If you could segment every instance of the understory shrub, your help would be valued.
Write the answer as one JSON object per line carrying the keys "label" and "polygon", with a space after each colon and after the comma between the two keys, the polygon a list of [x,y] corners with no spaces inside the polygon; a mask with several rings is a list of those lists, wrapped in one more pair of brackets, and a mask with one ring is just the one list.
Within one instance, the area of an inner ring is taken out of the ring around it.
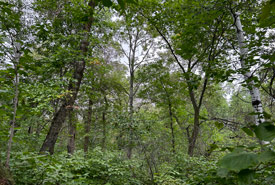
{"label": "understory shrub", "polygon": [[[17,153],[12,153],[13,158],[11,159],[10,168],[15,184],[22,185],[109,185],[229,185],[238,184],[238,176],[231,172],[225,177],[219,176],[220,170],[217,160],[210,160],[203,157],[190,157],[184,154],[172,156],[174,160],[164,162],[157,165],[157,169],[153,179],[151,178],[144,162],[137,159],[126,160],[120,152],[103,151],[98,148],[86,154],[82,151],[78,151],[73,155],[69,156],[66,152],[52,155],[39,155],[35,153],[27,153],[23,152]],[[273,166],[268,167],[259,165],[259,169],[256,173],[252,184],[261,184],[268,185],[274,183],[274,170]]]}
{"label": "understory shrub", "polygon": [[98,148],[85,156],[84,152],[78,150],[74,155],[70,156],[66,153],[51,156],[49,155],[39,155],[32,153],[16,153],[11,162],[11,170],[14,178],[17,184],[21,184],[54,185],[54,184],[75,185],[82,184],[97,185],[101,184],[112,185],[130,184],[137,185],[142,184],[138,178],[133,178],[133,174],[140,174],[137,170],[138,164],[133,161],[128,161],[122,160],[118,153],[108,152],[103,153]]}

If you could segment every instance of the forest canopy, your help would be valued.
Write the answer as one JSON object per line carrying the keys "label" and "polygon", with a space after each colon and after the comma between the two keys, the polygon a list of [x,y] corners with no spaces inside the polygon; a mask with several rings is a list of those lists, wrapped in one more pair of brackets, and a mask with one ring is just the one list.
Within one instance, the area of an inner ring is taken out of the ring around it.
{"label": "forest canopy", "polygon": [[145,185],[165,185],[230,184],[248,185],[255,184],[268,185],[275,184],[275,118],[274,114],[275,92],[275,0],[269,0],[83,0],[0,0],[0,184],[46,184]]}

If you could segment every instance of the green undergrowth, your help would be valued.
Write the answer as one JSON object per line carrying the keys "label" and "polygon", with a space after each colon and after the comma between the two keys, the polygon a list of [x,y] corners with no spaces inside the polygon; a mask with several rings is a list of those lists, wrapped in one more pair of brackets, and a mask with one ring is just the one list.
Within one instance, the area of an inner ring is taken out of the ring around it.
{"label": "green undergrowth", "polygon": [[11,170],[14,178],[17,184],[43,184],[47,185],[60,184],[69,185],[88,184],[92,185],[107,184],[111,185],[132,184],[142,184],[140,180],[133,178],[133,174],[137,173],[138,168],[138,164],[135,164],[135,161],[131,161],[122,160],[119,153],[109,152],[104,153],[99,150],[95,150],[86,155],[81,151],[77,151],[73,156],[69,156],[65,152],[57,155],[39,155],[32,153],[17,153],[11,163]]}
{"label": "green undergrowth", "polygon": [[[52,155],[39,155],[35,153],[31,153],[21,152],[13,153],[11,161],[10,168],[15,184],[22,185],[70,185],[86,184],[89,185],[172,185],[203,185],[226,184],[230,185],[235,184],[239,184],[238,174],[231,172],[222,178],[218,159],[210,160],[203,157],[190,157],[186,155],[174,155],[172,160],[160,163],[155,166],[153,176],[150,173],[145,161],[141,160],[137,157],[130,160],[125,159],[121,152],[108,151],[102,152],[100,147],[86,154],[81,150],[70,156],[66,152]],[[250,184],[269,184],[274,182],[273,176],[274,172],[273,166],[261,168],[259,165],[259,169],[255,174],[253,180]]]}

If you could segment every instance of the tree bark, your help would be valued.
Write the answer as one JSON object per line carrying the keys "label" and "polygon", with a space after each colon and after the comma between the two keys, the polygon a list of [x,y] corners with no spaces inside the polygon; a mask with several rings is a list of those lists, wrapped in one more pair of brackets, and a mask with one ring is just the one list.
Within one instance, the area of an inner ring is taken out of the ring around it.
{"label": "tree bark", "polygon": [[19,75],[17,71],[17,64],[15,67],[15,74],[16,72],[15,80],[14,85],[15,83],[15,95],[13,103],[14,104],[13,113],[13,117],[12,122],[10,128],[10,137],[9,137],[7,153],[6,162],[5,164],[6,168],[9,168],[10,155],[11,151],[12,142],[14,135],[14,131],[16,119],[16,115],[17,111],[18,102],[19,88],[18,90],[19,82]]}
{"label": "tree bark", "polygon": [[104,93],[104,97],[105,105],[104,109],[102,113],[102,136],[103,134],[102,143],[102,147],[103,151],[105,150],[106,146],[106,139],[107,135],[106,130],[107,129],[106,126],[106,116],[108,108],[108,101],[106,96]]}
{"label": "tree bark", "polygon": [[169,92],[167,90],[164,84],[163,83],[162,79],[160,77],[160,82],[164,91],[165,91],[166,96],[168,103],[169,116],[170,122],[171,137],[172,139],[171,138],[172,147],[172,151],[175,155],[175,138],[173,124],[173,118],[172,105]]}
{"label": "tree bark", "polygon": [[84,152],[87,153],[89,148],[90,139],[89,134],[91,129],[92,113],[92,109],[93,103],[91,99],[89,99],[88,109],[87,114],[87,119],[85,125],[85,130],[84,145]]}
{"label": "tree bark", "polygon": [[21,46],[19,43],[15,43],[14,50],[14,70],[15,74],[14,85],[14,91],[15,93],[13,101],[13,115],[12,122],[10,128],[10,134],[9,138],[7,151],[6,162],[5,164],[6,168],[9,168],[10,156],[12,144],[12,142],[14,135],[16,119],[17,109],[18,105],[19,87],[19,81],[18,66],[21,54],[20,55],[20,50]]}
{"label": "tree bark", "polygon": [[[85,67],[85,61],[84,57],[81,61],[75,62],[75,70],[73,76],[74,80],[70,81],[68,88],[68,91],[72,93],[68,95],[67,95],[65,99],[63,99],[62,105],[54,116],[49,131],[43,144],[40,150],[40,153],[43,153],[47,151],[51,154],[55,153],[54,152],[54,147],[58,137],[58,135],[60,131],[62,126],[65,121],[69,110],[73,108],[81,83],[82,80]],[[93,15],[90,16],[86,24],[82,27],[85,32],[85,36],[86,38],[81,41],[80,48],[84,56],[87,53],[89,43],[88,38],[91,26],[93,22]],[[93,0],[92,0],[90,2],[89,0],[89,5],[93,10],[95,6],[95,4]]]}
{"label": "tree bark", "polygon": [[134,93],[134,61],[131,61],[132,64],[130,66],[130,81],[129,98],[129,110],[130,122],[129,134],[129,138],[130,140],[127,149],[127,155],[128,159],[131,159],[132,155],[133,143],[133,113],[133,109]]}
{"label": "tree bark", "polygon": [[[246,60],[248,52],[248,48],[246,46],[245,42],[244,33],[241,22],[240,17],[240,13],[236,12],[234,12],[231,8],[231,12],[234,20],[235,30],[236,28],[236,34],[240,50],[240,59],[241,67],[245,69],[249,66],[246,65]],[[247,83],[251,97],[252,106],[253,106],[255,113],[257,113],[255,116],[255,124],[258,125],[261,123],[263,123],[265,120],[263,114],[263,108],[261,99],[261,95],[259,90],[255,85],[254,81],[248,81]],[[244,75],[245,79],[248,80],[254,75],[249,71],[247,71]]]}
{"label": "tree bark", "polygon": [[76,129],[76,121],[77,121],[75,113],[73,110],[70,110],[69,113],[69,121],[68,119],[69,126],[68,124],[69,128],[69,137],[68,141],[67,150],[69,154],[73,154],[75,150],[75,145]]}
{"label": "tree bark", "polygon": [[172,139],[171,138],[172,146],[172,151],[175,155],[176,152],[175,147],[175,138],[173,124],[173,120],[172,107],[170,101],[169,103],[169,110],[170,124],[171,135]]}
{"label": "tree bark", "polygon": [[200,110],[196,108],[195,110],[194,108],[194,125],[191,137],[189,135],[188,142],[189,140],[188,153],[189,156],[193,156],[194,155],[194,151],[196,144],[197,139],[199,132],[200,126],[199,122],[199,118]]}
{"label": "tree bark", "polygon": [[104,110],[102,113],[102,132],[103,138],[102,136],[102,141],[101,146],[102,144],[102,150],[104,151],[106,147],[106,113]]}

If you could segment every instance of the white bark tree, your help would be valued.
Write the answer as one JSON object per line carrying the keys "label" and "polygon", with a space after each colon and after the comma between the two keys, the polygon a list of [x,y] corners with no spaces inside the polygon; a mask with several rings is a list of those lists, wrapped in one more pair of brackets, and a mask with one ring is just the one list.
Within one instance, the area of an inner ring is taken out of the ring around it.
{"label": "white bark tree", "polygon": [[[254,75],[250,72],[252,71],[247,71],[244,75],[245,80],[247,80],[247,83],[251,97],[252,105],[256,114],[255,117],[255,124],[258,125],[264,122],[265,120],[263,114],[263,108],[261,98],[261,94],[258,87],[256,87],[254,81],[252,80],[248,80]],[[234,20],[234,25],[236,30],[236,34],[240,51],[240,63],[242,68],[244,69],[248,68],[246,61],[248,53],[248,48],[247,48],[241,21],[240,18],[240,14],[239,12],[235,12],[231,8],[231,13]]]}

